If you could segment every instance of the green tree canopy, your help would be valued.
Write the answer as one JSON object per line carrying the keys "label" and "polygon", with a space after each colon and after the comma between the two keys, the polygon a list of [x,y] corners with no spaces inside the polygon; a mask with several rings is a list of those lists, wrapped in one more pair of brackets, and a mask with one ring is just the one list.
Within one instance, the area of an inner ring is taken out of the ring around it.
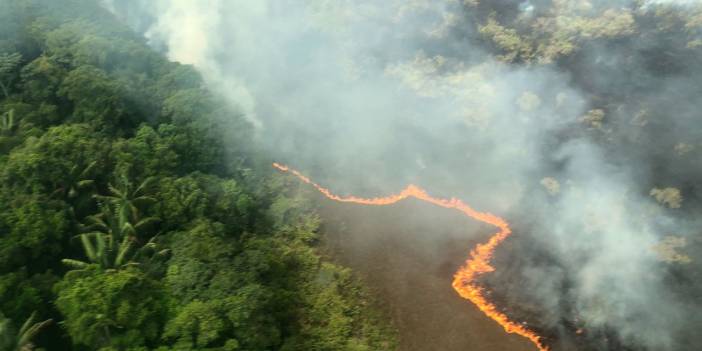
{"label": "green tree canopy", "polygon": [[74,343],[96,348],[110,346],[120,349],[132,347],[153,345],[157,340],[166,316],[166,307],[164,303],[163,290],[159,283],[149,278],[137,268],[132,268],[105,273],[96,267],[81,274],[70,275],[56,286],[57,294],[56,306],[66,318],[64,324]]}

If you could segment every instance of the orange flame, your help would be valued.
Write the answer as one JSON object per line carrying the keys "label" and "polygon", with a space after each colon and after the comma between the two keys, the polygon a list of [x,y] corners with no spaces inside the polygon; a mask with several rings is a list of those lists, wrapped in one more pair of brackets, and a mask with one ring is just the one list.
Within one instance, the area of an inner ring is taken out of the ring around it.
{"label": "orange flame", "polygon": [[283,172],[289,172],[304,182],[311,185],[328,198],[335,201],[368,205],[390,205],[411,197],[442,207],[456,210],[471,218],[490,224],[499,228],[498,232],[489,238],[486,243],[479,244],[470,252],[470,256],[465,263],[454,275],[452,286],[460,296],[472,302],[486,315],[502,326],[507,333],[513,333],[529,339],[540,351],[549,351],[548,347],[541,343],[542,337],[518,323],[511,320],[483,295],[483,289],[476,285],[475,281],[478,276],[496,270],[489,264],[494,251],[499,244],[512,234],[508,223],[503,219],[490,213],[478,212],[457,198],[445,199],[432,197],[423,189],[414,185],[409,185],[399,193],[385,197],[379,197],[367,199],[353,196],[343,197],[334,194],[329,190],[317,184],[299,172],[284,165],[273,163],[273,167]]}

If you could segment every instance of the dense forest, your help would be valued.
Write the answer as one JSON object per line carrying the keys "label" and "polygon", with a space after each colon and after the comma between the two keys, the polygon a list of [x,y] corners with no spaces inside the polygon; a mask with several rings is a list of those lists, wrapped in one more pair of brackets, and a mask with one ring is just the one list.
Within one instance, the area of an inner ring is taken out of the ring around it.
{"label": "dense forest", "polygon": [[[696,0],[321,0],[299,1],[256,0],[0,0],[0,351],[69,350],[415,351],[428,349],[408,344],[418,340],[452,351],[494,345],[480,338],[494,327],[498,337],[534,346],[525,339],[510,335],[451,289],[451,277],[486,231],[442,218],[412,202],[374,212],[317,201],[323,197],[271,167],[272,161],[288,164],[341,196],[386,196],[415,183],[437,197],[458,199],[508,220],[514,233],[491,257],[494,270],[476,280],[481,290],[510,319],[541,336],[550,350],[698,351],[702,321],[702,239],[699,214],[702,209],[702,99],[702,3]],[[453,311],[457,299],[467,310]]]}
{"label": "dense forest", "polygon": [[0,297],[0,350],[349,350],[393,349],[393,330],[375,309],[371,299],[348,270],[323,260],[317,250],[319,218],[291,180],[272,174],[269,161],[256,147],[251,125],[232,108],[210,93],[193,67],[170,62],[149,48],[141,37],[120,23],[95,1],[0,0]]}

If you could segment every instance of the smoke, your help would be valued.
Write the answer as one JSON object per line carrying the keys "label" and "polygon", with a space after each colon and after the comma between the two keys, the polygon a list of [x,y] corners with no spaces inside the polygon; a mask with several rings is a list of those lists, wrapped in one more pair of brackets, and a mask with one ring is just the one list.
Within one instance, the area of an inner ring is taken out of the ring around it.
{"label": "smoke", "polygon": [[645,3],[651,5],[684,5],[682,6],[691,5],[695,5],[702,4],[702,1],[698,0],[649,0]]}
{"label": "smoke", "polygon": [[[530,220],[530,240],[553,259],[551,267],[523,269],[527,287],[502,287],[516,296],[527,295],[546,309],[544,325],[555,325],[564,319],[590,330],[614,330],[623,345],[652,350],[679,350],[678,336],[690,327],[684,322],[692,308],[677,301],[666,280],[667,268],[650,249],[666,234],[689,232],[694,224],[661,209],[648,194],[657,179],[652,148],[694,139],[690,129],[693,117],[676,119],[657,139],[653,131],[629,127],[657,108],[655,103],[684,91],[699,91],[693,78],[663,79],[651,73],[641,41],[617,51],[595,45],[583,49],[581,71],[574,74],[554,66],[509,65],[497,61],[486,51],[463,2],[447,0],[330,1],[125,0],[108,2],[107,6],[144,34],[154,47],[164,50],[172,60],[196,66],[211,89],[241,110],[256,127],[259,139],[277,159],[301,169],[338,193],[351,192],[362,195],[389,194],[412,182],[437,192],[437,196],[461,196],[479,208]],[[591,90],[626,96],[622,69],[647,88],[636,90],[637,102],[596,111]],[[661,102],[688,117],[695,113],[684,110],[685,99],[675,98],[676,103]],[[636,149],[623,141],[644,138],[653,142]],[[658,1],[646,4],[674,3],[685,6],[699,1]],[[536,11],[531,2],[523,2],[520,11]],[[568,304],[574,312],[561,312],[561,305]],[[611,145],[603,148],[602,141],[616,140]],[[688,167],[685,175],[700,174]],[[624,51],[641,53],[633,58]]]}

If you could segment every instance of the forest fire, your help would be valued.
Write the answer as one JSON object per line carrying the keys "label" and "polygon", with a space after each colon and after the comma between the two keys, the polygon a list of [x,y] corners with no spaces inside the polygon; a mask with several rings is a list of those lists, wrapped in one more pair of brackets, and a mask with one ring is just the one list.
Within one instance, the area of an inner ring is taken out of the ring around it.
{"label": "forest fire", "polygon": [[502,326],[507,333],[513,333],[529,339],[540,351],[546,351],[550,349],[542,343],[542,337],[518,323],[509,319],[507,315],[499,311],[497,307],[484,296],[483,289],[475,283],[478,276],[496,270],[489,264],[494,251],[501,242],[511,235],[511,230],[508,223],[504,219],[489,213],[477,211],[456,198],[446,199],[432,197],[423,189],[414,185],[409,185],[399,193],[384,197],[368,198],[363,198],[352,196],[342,197],[334,194],[329,190],[319,185],[298,171],[277,163],[273,163],[273,167],[283,172],[291,173],[304,182],[311,185],[329,199],[340,202],[379,206],[390,205],[411,197],[445,208],[456,210],[471,218],[497,227],[499,231],[491,236],[487,242],[478,245],[470,252],[470,256],[465,263],[454,275],[452,286],[459,295],[475,304],[479,310]]}

